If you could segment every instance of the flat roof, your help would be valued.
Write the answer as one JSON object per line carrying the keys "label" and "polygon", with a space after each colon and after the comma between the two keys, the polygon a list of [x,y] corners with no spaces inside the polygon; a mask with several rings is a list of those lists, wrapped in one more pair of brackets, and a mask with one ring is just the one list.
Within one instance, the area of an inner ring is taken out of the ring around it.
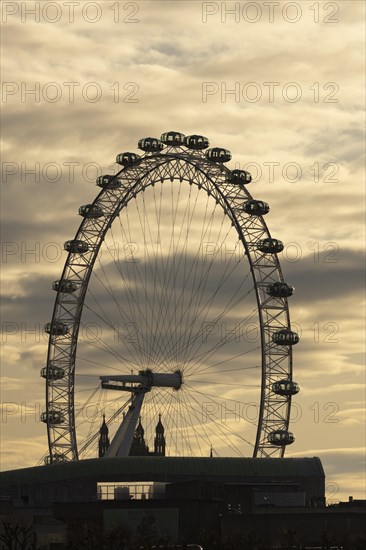
{"label": "flat roof", "polygon": [[324,471],[320,459],[316,457],[308,458],[226,458],[208,457],[204,458],[182,457],[156,457],[143,456],[139,457],[127,457],[99,458],[6,471],[0,473],[0,486],[5,487],[29,484],[56,483],[81,480],[85,480],[105,482],[116,481],[164,481],[169,482],[193,479],[207,481],[213,480],[231,482],[262,478],[276,481],[281,478],[288,480],[293,477],[325,477]]}

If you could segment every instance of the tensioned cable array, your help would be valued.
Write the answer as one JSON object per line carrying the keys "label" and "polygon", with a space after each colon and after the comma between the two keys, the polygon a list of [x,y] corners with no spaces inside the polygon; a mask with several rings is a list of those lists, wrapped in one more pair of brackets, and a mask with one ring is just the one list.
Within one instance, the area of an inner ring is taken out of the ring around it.
{"label": "tensioned cable array", "polygon": [[[99,323],[101,336],[90,343],[95,352],[105,355],[97,364],[105,375],[110,370],[123,373],[149,368],[170,371],[177,367],[181,369],[186,383],[183,393],[170,390],[152,390],[146,398],[143,413],[145,429],[152,441],[155,421],[159,412],[163,414],[169,445],[173,454],[199,454],[206,457],[209,447],[219,448],[216,439],[224,446],[233,432],[232,428],[218,420],[220,427],[206,426],[202,422],[202,396],[210,403],[212,398],[203,389],[211,383],[206,378],[211,372],[215,378],[211,382],[214,387],[221,386],[224,393],[233,381],[221,380],[215,367],[249,355],[252,362],[259,363],[258,343],[240,342],[241,353],[233,355],[229,345],[241,338],[246,321],[254,318],[258,327],[257,313],[250,276],[250,271],[236,234],[224,213],[207,194],[192,186],[184,190],[185,182],[174,181],[155,186],[139,196],[121,213],[111,228],[90,283],[85,303],[84,323]],[[135,338],[111,338],[118,328],[128,325],[135,328]],[[89,367],[83,344],[79,346],[79,354],[83,353],[80,374],[97,362],[91,358]],[[233,334],[229,332],[223,337],[209,334],[212,326],[220,330],[225,321],[225,330],[232,330],[230,323],[235,325]],[[132,261],[126,261],[126,245],[133,246],[138,252]],[[243,438],[249,449],[231,448],[235,454],[251,453],[252,444]],[[238,381],[238,385],[259,389],[259,380],[256,376],[256,383],[248,384]],[[170,214],[163,199],[164,187],[169,198]],[[221,350],[228,355],[226,359],[215,360]],[[246,317],[242,312],[246,311],[248,298],[252,306]],[[206,254],[203,243],[207,243],[210,254]],[[205,381],[199,378],[200,373],[206,373]],[[203,212],[203,216],[196,216],[198,209]],[[245,365],[237,369],[245,372]],[[206,444],[202,449],[202,436]]]}
{"label": "tensioned cable array", "polygon": [[[207,444],[217,454],[244,453],[256,456],[283,456],[285,446],[294,440],[288,429],[291,396],[298,392],[298,385],[292,381],[292,346],[299,338],[291,329],[287,301],[294,288],[284,282],[277,254],[284,248],[280,240],[271,238],[263,217],[270,209],[265,202],[253,199],[246,188],[252,177],[244,170],[230,170],[223,165],[232,157],[227,150],[219,148],[208,149],[208,138],[168,132],[159,140],[152,138],[141,139],[138,146],[146,153],[141,157],[132,153],[120,153],[116,160],[122,167],[116,176],[101,176],[97,182],[102,189],[92,204],[80,206],[79,213],[84,217],[74,239],[65,243],[68,255],[60,281],[53,283],[57,293],[52,320],[44,329],[50,334],[47,367],[40,372],[46,380],[46,411],[40,416],[47,425],[51,463],[78,458],[76,427],[83,452],[89,456],[96,437],[94,418],[88,431],[79,416],[83,407],[94,404],[105,409],[112,400],[117,409],[130,399],[121,389],[115,399],[106,398],[112,384],[105,383],[106,392],[87,398],[89,386],[100,376],[113,381],[113,374],[124,374],[123,380],[134,380],[130,373],[143,372],[147,384],[141,413],[150,443],[156,415],[163,414],[170,453],[185,455],[205,454]],[[240,412],[249,404],[258,403],[259,412],[255,423]],[[241,408],[234,420],[222,414],[223,407],[234,402]],[[150,370],[167,383],[167,388],[148,383]],[[112,437],[118,423],[110,422],[113,412],[108,419]],[[210,407],[210,421],[204,422],[205,408]]]}

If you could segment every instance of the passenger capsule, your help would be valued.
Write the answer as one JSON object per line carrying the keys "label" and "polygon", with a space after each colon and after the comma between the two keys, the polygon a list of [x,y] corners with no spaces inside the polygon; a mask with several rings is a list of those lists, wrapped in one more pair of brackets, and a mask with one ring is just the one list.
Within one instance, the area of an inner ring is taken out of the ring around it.
{"label": "passenger capsule", "polygon": [[201,150],[205,149],[209,147],[209,139],[201,135],[189,135],[191,136],[186,136],[184,142],[187,148],[194,150]]}
{"label": "passenger capsule", "polygon": [[124,152],[117,155],[116,160],[117,163],[125,167],[131,166],[131,165],[135,163],[141,158],[138,154],[130,152]]}
{"label": "passenger capsule", "polygon": [[104,216],[103,209],[102,211],[101,207],[95,204],[88,204],[80,206],[79,211],[79,215],[80,215],[85,218],[92,218],[94,219],[99,218]]}
{"label": "passenger capsule", "polygon": [[58,336],[63,336],[69,333],[69,326],[64,323],[60,321],[54,321],[53,323],[49,323],[45,324],[44,329],[45,332],[51,335]]}
{"label": "passenger capsule", "polygon": [[230,161],[232,157],[230,151],[223,148],[220,148],[216,147],[214,148],[208,149],[205,153],[206,158],[211,161],[221,163],[225,163]]}
{"label": "passenger capsule", "polygon": [[268,440],[272,445],[281,446],[292,444],[295,440],[294,434],[286,430],[276,430],[271,432],[270,432],[268,436]]}
{"label": "passenger capsule", "polygon": [[68,460],[66,456],[60,453],[56,453],[53,455],[53,459],[52,460],[50,455],[47,455],[44,460],[44,464],[46,465],[64,463],[68,461]]}
{"label": "passenger capsule", "polygon": [[264,238],[266,239],[260,240],[257,244],[257,249],[262,252],[265,253],[277,253],[281,252],[284,248],[283,242],[277,239],[273,238]]}
{"label": "passenger capsule", "polygon": [[230,171],[228,175],[227,176],[227,181],[230,183],[235,184],[240,186],[249,184],[252,180],[252,177],[250,173],[243,170],[240,170],[237,169]]}
{"label": "passenger capsule", "polygon": [[[58,367],[54,365],[51,365],[47,368],[48,367],[43,367],[40,372],[41,377],[52,380],[59,380],[65,377],[65,370],[60,367]],[[47,371],[48,369],[48,374],[47,376]]]}
{"label": "passenger capsule", "polygon": [[243,208],[246,213],[251,215],[254,216],[260,216],[264,215],[268,213],[270,209],[269,205],[265,202],[260,200],[256,200],[252,199],[253,200],[250,200],[245,203]]}
{"label": "passenger capsule", "polygon": [[179,146],[184,145],[185,135],[181,133],[173,131],[168,131],[170,132],[163,133],[160,138],[163,143],[167,145],[174,146]]}
{"label": "passenger capsule", "polygon": [[143,138],[138,141],[138,148],[146,152],[157,152],[161,151],[164,147],[164,144],[159,139],[150,137],[146,137],[148,138]]}
{"label": "passenger capsule", "polygon": [[293,295],[295,288],[291,285],[284,282],[276,282],[269,285],[268,285],[267,289],[267,293],[272,297],[287,298]]}
{"label": "passenger capsule", "polygon": [[57,410],[50,410],[47,412],[48,411],[41,413],[40,417],[41,421],[48,424],[55,425],[62,423],[64,420],[64,416],[61,411]]}
{"label": "passenger capsule", "polygon": [[76,291],[79,285],[76,281],[74,281],[66,279],[60,279],[62,280],[57,280],[52,283],[52,289],[58,292],[67,294]]}
{"label": "passenger capsule", "polygon": [[96,181],[96,185],[102,188],[116,189],[120,187],[121,187],[121,183],[119,179],[116,176],[112,175],[102,175],[97,177]]}
{"label": "passenger capsule", "polygon": [[295,382],[291,380],[287,379],[283,379],[275,382],[272,385],[272,389],[275,394],[282,396],[291,396],[295,395],[299,393],[300,389],[299,385]]}
{"label": "passenger capsule", "polygon": [[294,345],[298,343],[300,339],[297,333],[292,331],[288,329],[283,329],[279,331],[272,334],[272,341],[278,345],[286,346],[290,346]]}
{"label": "passenger capsule", "polygon": [[88,244],[84,241],[80,240],[69,240],[64,243],[64,249],[69,252],[74,253],[85,253],[87,252],[89,248]]}

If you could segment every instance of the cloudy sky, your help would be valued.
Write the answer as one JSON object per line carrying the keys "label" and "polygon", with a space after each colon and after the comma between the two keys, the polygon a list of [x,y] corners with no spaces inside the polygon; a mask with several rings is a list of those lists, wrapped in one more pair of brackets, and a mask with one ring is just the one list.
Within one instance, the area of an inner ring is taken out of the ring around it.
{"label": "cloudy sky", "polygon": [[[60,275],[65,257],[61,250],[64,241],[74,236],[80,221],[76,209],[96,196],[95,177],[101,173],[113,173],[115,154],[127,150],[137,151],[137,139],[170,130],[207,135],[212,146],[223,146],[233,153],[229,167],[247,168],[254,176],[249,191],[270,204],[271,210],[266,219],[272,234],[289,245],[280,256],[285,278],[297,288],[291,303],[291,317],[302,338],[295,350],[294,377],[302,388],[295,400],[292,429],[297,438],[285,456],[321,456],[326,473],[328,499],[363,498],[364,416],[365,397],[363,272],[364,212],[363,159],[364,53],[364,3],[359,1],[315,2],[204,2],[190,1],[95,2],[3,2],[2,171],[2,424],[2,470],[34,465],[46,451],[46,433],[37,416],[44,403],[44,389],[38,370],[45,365],[47,342],[40,328],[50,319],[55,295],[49,287]],[[226,387],[220,395],[239,400],[238,392]],[[243,387],[241,401],[253,401],[250,388]],[[240,384],[252,384],[252,377],[240,375]]]}

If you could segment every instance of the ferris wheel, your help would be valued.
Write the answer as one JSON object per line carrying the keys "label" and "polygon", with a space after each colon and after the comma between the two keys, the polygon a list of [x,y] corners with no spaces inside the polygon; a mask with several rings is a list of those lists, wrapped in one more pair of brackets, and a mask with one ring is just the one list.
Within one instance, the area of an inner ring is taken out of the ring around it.
{"label": "ferris wheel", "polygon": [[63,244],[68,254],[60,279],[52,283],[56,296],[52,320],[44,326],[49,338],[47,365],[40,370],[46,386],[46,407],[40,418],[47,426],[49,452],[44,461],[50,464],[94,456],[98,434],[98,423],[104,414],[112,439],[106,456],[129,456],[138,418],[143,420],[147,436],[158,416],[164,421],[168,452],[172,456],[229,456],[280,457],[295,438],[289,430],[291,399],[300,389],[292,377],[292,348],[300,339],[291,329],[288,302],[295,289],[284,280],[278,257],[285,245],[271,236],[263,217],[270,211],[268,203],[253,198],[247,189],[252,176],[244,170],[227,168],[225,164],[231,160],[230,151],[218,147],[210,148],[207,137],[170,131],[157,138],[143,138],[137,144],[143,155],[127,152],[116,155],[116,174],[99,176],[96,181],[100,191],[94,201],[78,208],[82,220],[74,238]]}

